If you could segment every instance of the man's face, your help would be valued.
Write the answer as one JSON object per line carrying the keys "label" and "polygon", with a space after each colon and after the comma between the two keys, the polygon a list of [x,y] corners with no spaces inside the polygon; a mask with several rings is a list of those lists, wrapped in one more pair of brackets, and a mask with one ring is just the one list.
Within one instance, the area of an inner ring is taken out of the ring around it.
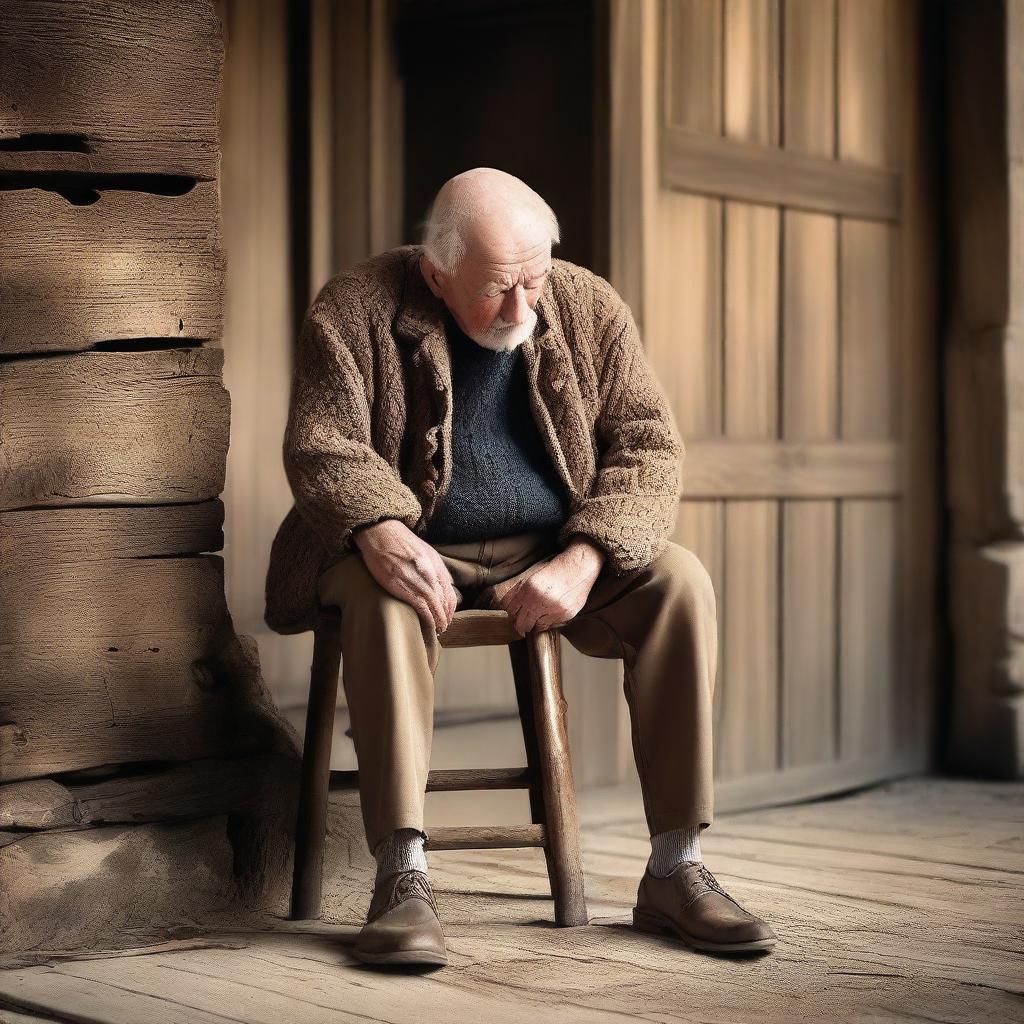
{"label": "man's face", "polygon": [[478,344],[495,351],[512,350],[532,335],[538,319],[534,307],[540,296],[551,265],[550,239],[538,242],[473,245],[454,274],[442,274],[426,257],[421,257],[421,270],[433,293],[442,298],[459,327]]}

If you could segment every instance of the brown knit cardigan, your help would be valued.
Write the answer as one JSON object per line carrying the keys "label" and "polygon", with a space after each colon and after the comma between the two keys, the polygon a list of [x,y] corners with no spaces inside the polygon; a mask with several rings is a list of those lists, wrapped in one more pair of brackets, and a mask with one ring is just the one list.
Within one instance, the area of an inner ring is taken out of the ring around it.
{"label": "brown knit cardigan", "polygon": [[[354,548],[351,530],[392,516],[421,533],[443,495],[451,476],[452,387],[443,302],[431,293],[419,269],[420,245],[405,245],[386,251],[328,280],[311,304],[300,330],[283,449],[284,467],[295,501],[273,540],[266,583],[265,621],[272,630],[287,634],[311,629],[318,609],[316,586],[319,574]],[[608,569],[616,575],[644,566],[661,553],[674,526],[681,494],[684,447],[664,391],[646,360],[631,310],[605,279],[571,262],[555,258],[535,309],[539,318],[533,337],[522,344],[533,412],[548,451],[571,499],[570,512],[557,537],[563,547],[575,533],[587,537],[606,552]]]}

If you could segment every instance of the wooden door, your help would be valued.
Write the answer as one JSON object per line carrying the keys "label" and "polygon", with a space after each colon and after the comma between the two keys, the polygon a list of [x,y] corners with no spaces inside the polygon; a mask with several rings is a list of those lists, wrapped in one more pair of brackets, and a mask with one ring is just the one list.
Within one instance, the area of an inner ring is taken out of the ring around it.
{"label": "wooden door", "polygon": [[612,5],[612,278],[637,313],[649,357],[667,388],[687,449],[676,540],[697,552],[713,576],[719,601],[720,655],[715,697],[715,763],[720,807],[750,805],[840,789],[924,766],[930,742],[929,689],[933,681],[934,537],[938,504],[933,477],[936,343],[931,289],[928,186],[916,3],[898,0],[646,0]]}

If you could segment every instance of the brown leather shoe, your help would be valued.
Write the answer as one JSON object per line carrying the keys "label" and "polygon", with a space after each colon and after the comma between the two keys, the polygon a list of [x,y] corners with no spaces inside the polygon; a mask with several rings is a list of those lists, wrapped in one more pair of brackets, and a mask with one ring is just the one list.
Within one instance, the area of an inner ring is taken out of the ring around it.
{"label": "brown leather shoe", "polygon": [[426,874],[416,868],[392,873],[376,881],[366,920],[352,949],[353,955],[361,961],[374,964],[448,964],[446,946],[435,899]]}
{"label": "brown leather shoe", "polygon": [[704,864],[699,861],[683,861],[665,878],[658,877],[645,870],[639,886],[636,906],[633,910],[634,928],[650,932],[672,932],[690,947],[699,950],[719,952],[741,952],[771,949],[778,937],[767,923],[746,911],[724,890]]}

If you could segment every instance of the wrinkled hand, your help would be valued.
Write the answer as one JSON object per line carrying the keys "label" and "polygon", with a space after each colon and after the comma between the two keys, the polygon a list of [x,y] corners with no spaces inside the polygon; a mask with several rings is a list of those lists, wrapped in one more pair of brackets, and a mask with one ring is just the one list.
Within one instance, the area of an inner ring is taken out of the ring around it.
{"label": "wrinkled hand", "polygon": [[550,560],[531,567],[494,588],[496,601],[509,615],[517,632],[522,636],[533,630],[542,630],[562,625],[572,619],[585,604],[603,565],[605,554],[601,549],[586,541],[575,540]]}
{"label": "wrinkled hand", "polygon": [[448,628],[462,596],[454,585],[451,575],[436,549],[423,540],[398,519],[385,519],[378,523],[357,530],[353,536],[353,542],[361,552],[368,571],[385,590],[413,607],[425,623],[432,623],[439,635]]}

